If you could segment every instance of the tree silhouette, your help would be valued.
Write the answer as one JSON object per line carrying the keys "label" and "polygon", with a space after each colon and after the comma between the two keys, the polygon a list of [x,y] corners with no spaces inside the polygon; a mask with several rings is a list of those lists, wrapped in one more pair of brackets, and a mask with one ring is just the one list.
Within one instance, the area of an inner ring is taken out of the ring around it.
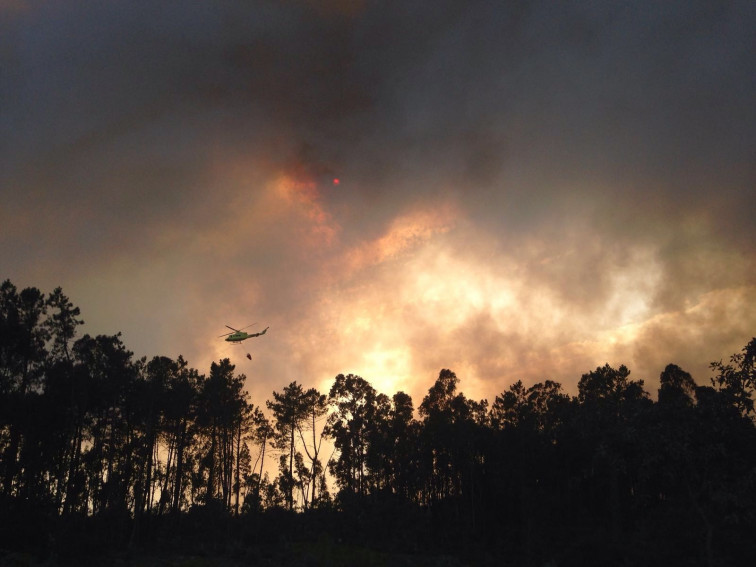
{"label": "tree silhouette", "polygon": [[711,363],[710,367],[716,374],[712,379],[712,384],[721,392],[730,398],[743,415],[754,417],[754,392],[756,388],[756,336],[740,352],[731,356],[729,364],[724,364],[720,361]]}
{"label": "tree silhouette", "polygon": [[386,430],[387,466],[387,481],[393,492],[408,500],[416,498],[420,488],[418,481],[418,469],[419,465],[417,451],[420,433],[420,425],[414,418],[413,402],[409,395],[401,391],[394,394]]}
{"label": "tree silhouette", "polygon": [[132,417],[137,408],[129,395],[138,375],[138,370],[132,361],[132,353],[126,349],[119,335],[90,337],[86,335],[74,343],[74,354],[88,385],[87,448],[83,450],[82,459],[86,481],[86,505],[94,514],[103,513],[125,514],[128,507],[129,488],[135,474],[133,454],[130,450],[130,441],[134,433]]}
{"label": "tree silhouette", "polygon": [[274,400],[266,402],[268,409],[272,411],[275,422],[275,428],[274,447],[282,452],[280,462],[281,475],[278,480],[282,490],[285,495],[289,510],[294,510],[294,489],[297,484],[294,474],[296,458],[303,459],[296,449],[297,434],[303,422],[308,416],[308,409],[304,399],[305,395],[301,386],[295,381],[284,388],[281,393],[273,392]]}
{"label": "tree silhouette", "polygon": [[[303,411],[308,415],[297,426],[298,431],[302,446],[310,462],[309,470],[305,476],[309,479],[309,486],[304,489],[304,504],[306,509],[308,505],[308,493],[310,502],[314,506],[317,502],[317,486],[325,487],[325,480],[323,467],[319,457],[322,446],[322,442],[326,431],[325,427],[320,426],[320,433],[317,432],[318,424],[328,411],[327,397],[312,387],[303,393],[301,400]],[[311,435],[311,442],[306,441],[304,433],[306,429]]]}
{"label": "tree silhouette", "polygon": [[[255,407],[252,416],[252,440],[257,443],[260,448],[258,459],[259,465],[259,473],[255,473],[256,468],[253,464],[252,471],[256,476],[256,480],[254,481],[252,497],[254,504],[248,504],[248,508],[254,507],[255,510],[259,510],[262,503],[262,486],[264,479],[264,469],[266,449],[269,440],[273,438],[275,431],[270,422],[259,407]],[[247,501],[245,498],[245,505]]]}
{"label": "tree silhouette", "polygon": [[669,364],[660,375],[660,387],[658,393],[658,399],[659,403],[666,406],[679,404],[684,405],[692,405],[694,401],[696,385],[691,375],[674,364]]}
{"label": "tree silhouette", "polygon": [[[444,368],[419,407],[420,416],[424,418],[421,439],[423,472],[426,476],[426,485],[424,489],[424,500],[432,507],[447,499],[457,499],[465,505],[469,521],[474,523],[474,504],[483,444],[481,433],[487,419],[487,401],[475,402],[456,392],[459,380],[454,372]],[[462,508],[456,508],[455,521],[461,520]]]}
{"label": "tree silhouette", "polygon": [[[671,363],[661,371],[656,403],[625,366],[603,366],[582,375],[573,398],[556,381],[512,384],[489,403],[466,398],[452,369],[442,369],[415,413],[411,397],[400,391],[389,397],[355,374],[337,374],[327,396],[293,382],[265,402],[269,416],[252,403],[230,359],[213,362],[206,378],[179,356],[135,359],[118,334],[76,337],[81,313],[57,287],[47,299],[36,287],[18,290],[8,279],[0,285],[0,526],[0,549],[30,551],[49,563],[113,563],[112,550],[208,553],[279,551],[313,544],[320,556],[295,558],[295,562],[339,562],[333,551],[342,545],[404,554],[452,554],[463,563],[540,565],[633,564],[745,565],[756,551],[752,536],[756,523],[755,338],[726,362],[713,362],[710,385],[699,387],[688,372]],[[266,468],[268,443],[279,452],[279,475],[271,482]],[[336,451],[326,464],[322,458],[325,436],[331,437]],[[332,502],[328,493],[326,468],[340,491]],[[291,563],[292,556],[275,555],[271,562]],[[93,557],[83,555],[97,543]]]}
{"label": "tree silhouette", "polygon": [[597,513],[604,516],[608,522],[612,541],[618,542],[622,529],[623,507],[628,499],[632,499],[634,481],[637,475],[635,470],[638,439],[636,433],[642,412],[650,406],[651,402],[641,380],[635,381],[629,379],[630,372],[623,364],[616,370],[608,364],[582,376],[578,385],[580,410],[578,415],[581,439],[586,451],[587,460],[583,464],[586,477],[590,479],[590,497]]}
{"label": "tree silhouette", "polygon": [[25,288],[19,293],[14,285],[7,279],[0,287],[0,375],[2,379],[0,390],[0,402],[4,419],[2,425],[3,430],[7,432],[7,439],[2,452],[2,492],[7,495],[17,495],[22,488],[23,479],[18,475],[25,470],[21,461],[24,438],[34,426],[31,420],[30,405],[38,393],[43,374],[43,367],[47,354],[45,347],[49,334],[41,323],[46,310],[44,295],[36,288]]}
{"label": "tree silhouette", "polygon": [[50,351],[50,356],[53,361],[62,359],[71,362],[69,345],[76,335],[76,328],[85,322],[79,318],[81,310],[72,304],[67,296],[63,294],[62,289],[58,286],[47,299],[47,308],[53,312],[44,323],[52,339],[52,347]]}
{"label": "tree silhouette", "polygon": [[207,503],[218,499],[226,510],[230,510],[232,497],[236,492],[234,488],[234,479],[238,477],[234,466],[240,466],[241,461],[236,454],[240,443],[235,442],[244,426],[244,420],[249,418],[248,394],[243,390],[244,376],[233,374],[235,368],[227,358],[217,363],[212,362],[209,377],[201,383],[198,401],[197,425],[201,439],[199,476],[195,476],[195,484],[199,483],[204,484],[202,500]]}
{"label": "tree silhouette", "polygon": [[171,366],[164,392],[164,403],[162,407],[163,419],[162,435],[167,448],[167,456],[164,478],[158,510],[158,515],[162,514],[165,507],[169,504],[172,513],[177,514],[186,500],[184,493],[189,480],[186,471],[186,456],[192,445],[191,428],[195,421],[198,409],[199,387],[201,378],[196,370],[189,368],[185,360],[180,355],[175,364]]}
{"label": "tree silhouette", "polygon": [[341,499],[356,496],[362,497],[368,493],[368,478],[367,457],[369,449],[369,433],[375,422],[377,407],[377,392],[364,378],[351,374],[346,375],[338,374],[329,392],[329,401],[334,409],[328,420],[328,434],[333,440],[339,454],[336,460],[330,463],[329,468],[342,492]]}

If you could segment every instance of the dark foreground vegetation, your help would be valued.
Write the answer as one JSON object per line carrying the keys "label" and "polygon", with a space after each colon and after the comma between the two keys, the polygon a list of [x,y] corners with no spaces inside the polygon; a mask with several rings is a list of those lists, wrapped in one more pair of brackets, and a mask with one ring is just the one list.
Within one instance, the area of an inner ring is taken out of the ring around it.
{"label": "dark foreground vegetation", "polygon": [[656,402],[626,367],[600,367],[581,376],[576,397],[567,395],[558,383],[547,381],[527,387],[518,381],[490,403],[466,398],[453,371],[443,370],[418,407],[401,391],[388,398],[357,375],[337,375],[327,395],[291,382],[262,406],[253,405],[243,387],[245,379],[227,359],[213,363],[206,377],[179,358],[134,359],[118,335],[76,338],[80,312],[58,288],[48,297],[35,288],[18,289],[6,280],[0,288],[0,564],[243,565],[663,565],[748,566],[756,555],[756,429],[754,425],[756,338],[726,362],[713,363],[710,385],[699,387],[688,373],[672,363],[663,370]]}

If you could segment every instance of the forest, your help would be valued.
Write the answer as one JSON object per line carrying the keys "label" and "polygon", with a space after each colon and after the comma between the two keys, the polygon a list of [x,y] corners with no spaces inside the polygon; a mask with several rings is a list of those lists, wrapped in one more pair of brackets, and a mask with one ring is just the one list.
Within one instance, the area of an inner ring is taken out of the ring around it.
{"label": "forest", "polygon": [[[756,337],[725,361],[712,362],[707,385],[698,385],[688,372],[672,363],[661,369],[658,392],[650,393],[626,366],[597,368],[582,374],[574,397],[551,379],[529,386],[517,381],[490,401],[466,398],[452,369],[443,369],[417,406],[407,393],[380,394],[362,376],[338,374],[327,393],[293,382],[272,393],[270,400],[251,400],[244,386],[245,378],[227,358],[212,364],[207,375],[191,367],[182,357],[135,358],[118,335],[78,337],[81,314],[59,287],[48,295],[33,287],[19,289],[6,279],[0,287],[0,533],[0,564],[139,564],[138,557],[192,558],[193,565],[510,565],[514,566],[623,565],[702,565],[707,567],[751,564],[756,548],[756,429],[754,425]],[[191,564],[168,558],[161,565]]]}

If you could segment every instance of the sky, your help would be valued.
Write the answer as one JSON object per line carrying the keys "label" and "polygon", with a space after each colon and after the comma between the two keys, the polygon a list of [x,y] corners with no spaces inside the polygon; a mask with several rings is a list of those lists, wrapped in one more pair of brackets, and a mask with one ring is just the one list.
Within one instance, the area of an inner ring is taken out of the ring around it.
{"label": "sky", "polygon": [[[0,279],[50,292],[59,285],[83,315],[79,336],[120,333],[135,357],[180,356],[206,375],[212,362],[229,356],[258,406],[292,381],[327,392],[336,374],[358,373],[382,393],[408,392],[417,406],[444,367],[455,371],[466,396],[490,401],[519,379],[528,386],[551,378],[575,396],[581,375],[600,366],[625,364],[654,397],[660,373],[669,362],[682,366],[702,385],[711,377],[708,364],[740,351],[756,333],[756,5],[753,1],[552,1],[280,0],[276,1],[126,2],[0,0]],[[255,323],[249,330],[268,334],[233,347],[218,335]]]}

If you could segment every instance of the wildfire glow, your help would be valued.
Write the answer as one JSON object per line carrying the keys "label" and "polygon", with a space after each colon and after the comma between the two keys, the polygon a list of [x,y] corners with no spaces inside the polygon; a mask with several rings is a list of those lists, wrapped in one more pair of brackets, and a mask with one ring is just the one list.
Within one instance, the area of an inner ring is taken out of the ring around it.
{"label": "wildfire glow", "polygon": [[292,177],[283,174],[275,183],[276,194],[306,218],[308,222],[310,235],[316,238],[317,242],[329,245],[333,243],[338,232],[338,227],[330,214],[323,206],[320,199],[321,195],[314,181],[299,181]]}

